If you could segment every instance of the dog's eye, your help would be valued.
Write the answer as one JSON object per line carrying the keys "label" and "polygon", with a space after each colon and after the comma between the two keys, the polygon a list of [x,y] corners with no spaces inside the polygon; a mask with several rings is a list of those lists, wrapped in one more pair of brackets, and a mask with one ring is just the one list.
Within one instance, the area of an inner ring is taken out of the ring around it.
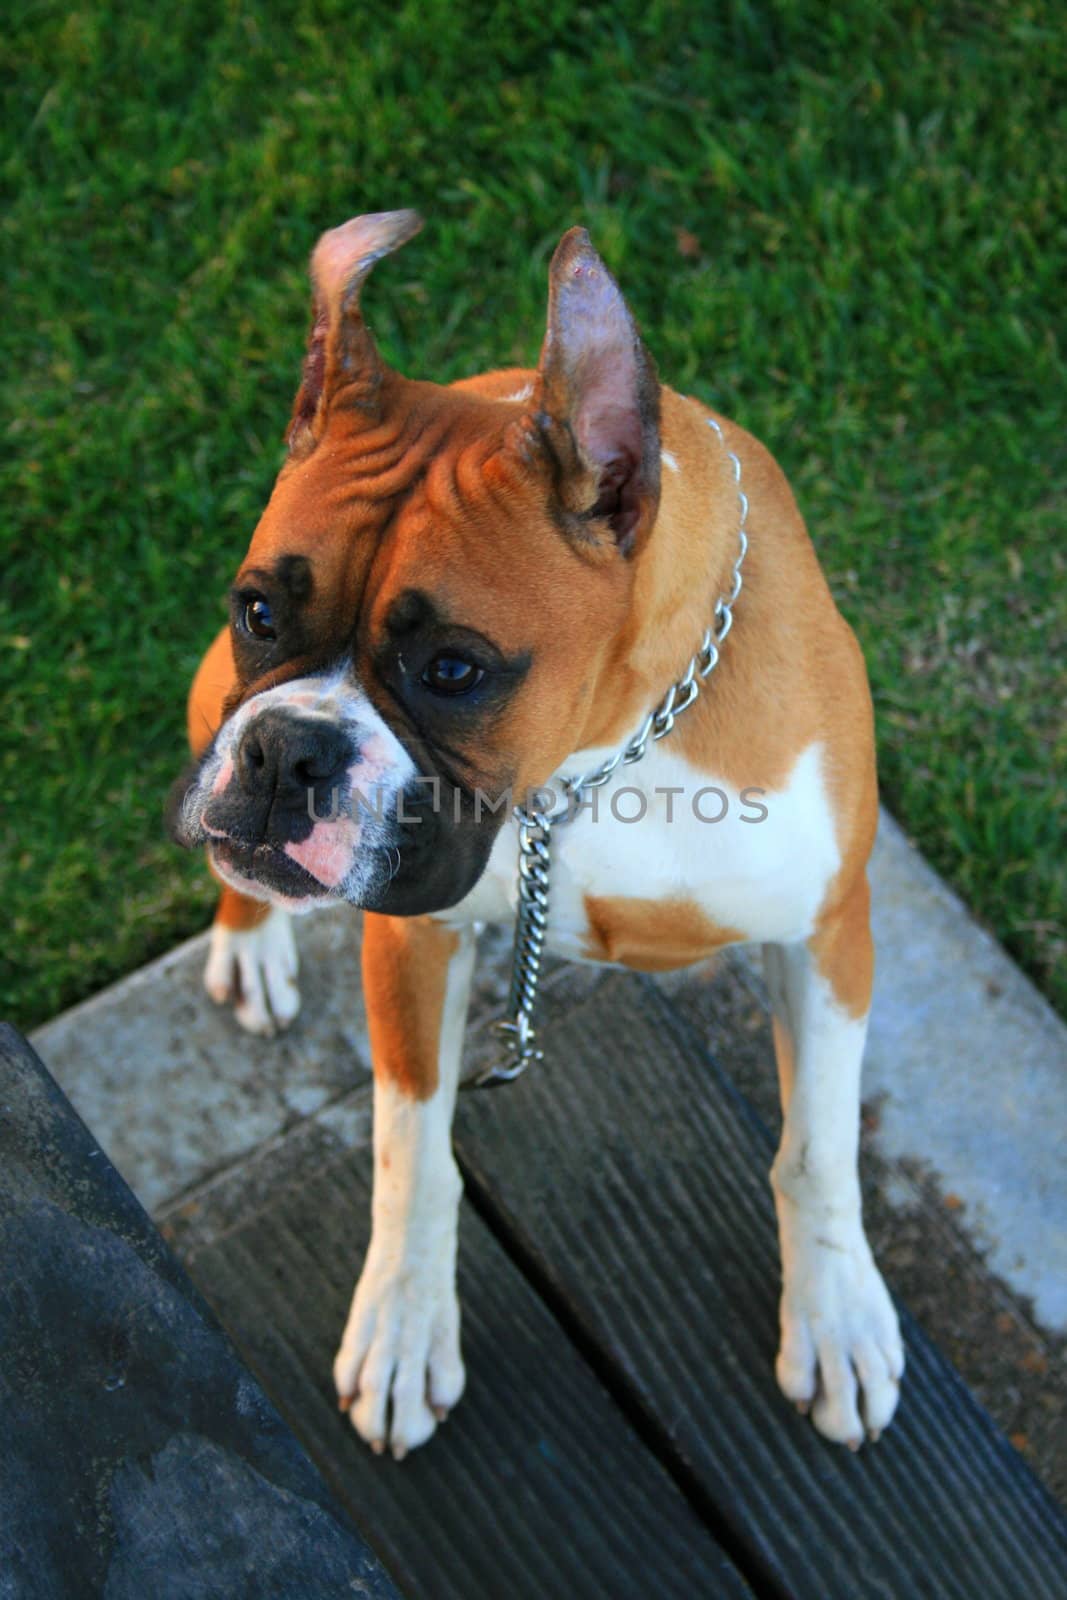
{"label": "dog's eye", "polygon": [[276,638],[271,607],[268,601],[262,598],[247,600],[242,615],[242,623],[245,630],[259,639],[272,640]]}
{"label": "dog's eye", "polygon": [[422,673],[422,682],[436,694],[446,696],[459,696],[470,692],[481,682],[485,675],[483,670],[472,662],[458,655],[440,654],[432,659]]}

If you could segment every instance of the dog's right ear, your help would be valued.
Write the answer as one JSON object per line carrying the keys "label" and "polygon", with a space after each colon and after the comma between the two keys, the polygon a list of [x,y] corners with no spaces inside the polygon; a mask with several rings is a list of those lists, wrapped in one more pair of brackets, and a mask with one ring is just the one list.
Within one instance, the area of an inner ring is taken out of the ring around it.
{"label": "dog's right ear", "polygon": [[573,228],[563,237],[550,265],[547,326],[528,418],[539,433],[554,461],[557,499],[564,520],[578,543],[600,548],[613,545],[624,557],[637,553],[656,518],[660,488],[659,387],[655,367],[615,281],[582,228]]}
{"label": "dog's right ear", "polygon": [[302,378],[286,436],[291,456],[299,459],[309,454],[320,438],[330,406],[345,406],[371,421],[376,420],[384,366],[362,316],[359,301],[362,285],[375,263],[410,240],[422,228],[421,218],[412,210],[360,215],[321,236],[310,259],[313,294],[312,324]]}

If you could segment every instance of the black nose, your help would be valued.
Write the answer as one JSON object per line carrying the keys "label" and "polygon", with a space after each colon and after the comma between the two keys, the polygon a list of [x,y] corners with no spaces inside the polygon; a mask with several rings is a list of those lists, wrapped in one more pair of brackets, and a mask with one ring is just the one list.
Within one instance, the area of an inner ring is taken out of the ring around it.
{"label": "black nose", "polygon": [[236,775],[241,786],[250,794],[272,795],[277,802],[298,807],[306,805],[309,794],[315,796],[339,784],[355,756],[350,736],[340,727],[324,718],[299,718],[278,708],[261,712],[243,732],[235,756]]}

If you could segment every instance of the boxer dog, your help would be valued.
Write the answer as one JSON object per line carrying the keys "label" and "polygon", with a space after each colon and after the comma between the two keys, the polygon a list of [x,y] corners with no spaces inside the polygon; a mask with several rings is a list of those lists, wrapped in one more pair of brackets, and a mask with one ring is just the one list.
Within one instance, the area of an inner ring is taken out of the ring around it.
{"label": "boxer dog", "polygon": [[[380,359],[359,307],[369,269],[419,229],[413,212],[361,216],[322,236],[312,256],[313,323],[284,464],[231,591],[231,621],[210,647],[190,693],[189,730],[197,766],[178,791],[173,828],[184,845],[203,844],[222,887],[205,984],[251,1033],[267,1035],[293,1020],[299,1005],[290,917],[333,899],[364,908],[363,976],[374,1067],[373,1233],[333,1371],[341,1405],[364,1440],[399,1457],[428,1439],[464,1390],[454,1266],[461,1182],[449,1141],[478,925],[514,918],[518,846],[511,797],[596,764],[622,746],[685,669],[738,563],[739,480],[747,500],[749,545],[734,625],[699,699],[624,777],[630,802],[578,816],[554,838],[548,948],[566,957],[658,971],[697,962],[730,942],[763,947],[785,1124],[772,1172],[783,1272],[777,1383],[826,1437],[856,1447],[893,1418],[904,1361],[896,1317],[863,1231],[857,1170],[859,1086],[873,969],[866,867],[878,814],[871,703],[861,652],[831,598],[786,479],[764,447],[739,427],[662,385],[618,289],[581,228],[567,232],[550,263],[547,326],[537,370],[502,370],[444,387],[399,376]],[[740,796],[759,790],[762,816]]]}

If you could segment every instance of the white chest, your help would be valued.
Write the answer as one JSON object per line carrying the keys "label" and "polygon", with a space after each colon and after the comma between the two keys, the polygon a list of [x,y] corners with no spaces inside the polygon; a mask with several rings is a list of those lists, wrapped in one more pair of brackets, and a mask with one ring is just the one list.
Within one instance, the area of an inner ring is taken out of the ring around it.
{"label": "white chest", "polygon": [[[589,956],[588,898],[683,901],[696,907],[713,923],[753,942],[795,942],[808,936],[840,860],[832,813],[822,773],[821,747],[813,744],[800,755],[784,785],[778,790],[740,790],[691,765],[662,745],[653,746],[643,761],[619,773],[574,820],[553,830],[548,949],[571,960]],[[470,895],[441,918],[453,925],[510,920],[517,907],[517,827],[510,818],[497,837],[486,871]],[[605,752],[582,752],[567,763],[567,771],[588,770]]]}

